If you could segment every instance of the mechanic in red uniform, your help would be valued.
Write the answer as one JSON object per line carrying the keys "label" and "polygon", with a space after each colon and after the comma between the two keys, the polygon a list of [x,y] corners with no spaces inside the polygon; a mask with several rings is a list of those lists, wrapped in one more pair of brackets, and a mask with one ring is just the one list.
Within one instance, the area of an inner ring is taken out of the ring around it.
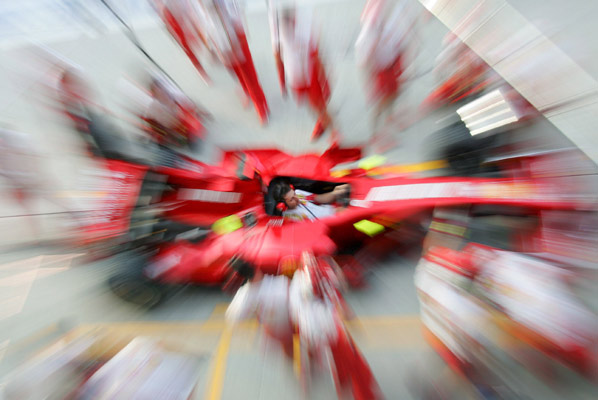
{"label": "mechanic in red uniform", "polygon": [[262,124],[266,124],[269,117],[269,109],[267,101],[257,75],[247,40],[241,12],[237,0],[207,0],[206,8],[209,18],[208,36],[215,53],[223,64],[236,76],[245,94],[253,103]]}
{"label": "mechanic in red uniform", "polygon": [[294,275],[289,288],[289,302],[290,316],[299,334],[301,346],[308,362],[301,364],[305,371],[324,354],[328,352],[332,356],[331,369],[339,399],[348,398],[349,392],[355,400],[374,400],[382,397],[378,384],[365,358],[359,350],[345,326],[343,319],[353,317],[352,313],[342,294],[345,285],[342,271],[330,257],[315,258],[312,254],[306,252],[302,254],[300,267]]}
{"label": "mechanic in red uniform", "polygon": [[406,1],[392,2],[385,0],[369,0],[362,14],[361,21],[362,28],[355,45],[358,62],[366,71],[369,77],[370,100],[374,105],[374,131],[375,135],[383,113],[389,117],[392,112],[393,105],[400,94],[404,78],[406,53],[409,40],[409,36],[413,29],[415,18]]}
{"label": "mechanic in red uniform", "polygon": [[232,324],[249,318],[256,317],[261,325],[268,341],[278,344],[284,355],[289,359],[293,360],[293,335],[294,331],[288,308],[290,279],[283,275],[278,276],[266,275],[257,270],[250,280],[239,288],[226,312],[226,320]]}
{"label": "mechanic in red uniform", "polygon": [[168,0],[166,1],[156,0],[156,8],[160,17],[171,35],[183,50],[203,79],[207,82],[209,81],[206,71],[197,57],[194,49],[198,44],[205,43],[205,38],[201,33],[201,27],[197,27],[197,18],[195,21],[191,20],[191,15],[200,16],[196,13],[193,14],[190,4],[185,0]]}
{"label": "mechanic in red uniform", "polygon": [[271,0],[269,4],[269,13],[272,39],[277,65],[281,87],[284,94],[287,83],[294,93],[296,98],[299,103],[307,102],[318,117],[316,124],[312,133],[312,140],[320,137],[328,128],[332,128],[332,142],[338,142],[339,138],[338,132],[333,126],[333,122],[328,109],[328,103],[330,99],[330,88],[325,69],[320,56],[318,41],[313,29],[312,10],[303,6],[297,10],[293,7],[283,8],[279,1]]}
{"label": "mechanic in red uniform", "polygon": [[282,59],[280,39],[280,20],[281,16],[279,10],[280,4],[280,0],[267,0],[269,20],[273,50],[275,60],[278,74],[279,83],[283,97],[286,97],[287,93],[286,86],[286,79],[283,60]]}

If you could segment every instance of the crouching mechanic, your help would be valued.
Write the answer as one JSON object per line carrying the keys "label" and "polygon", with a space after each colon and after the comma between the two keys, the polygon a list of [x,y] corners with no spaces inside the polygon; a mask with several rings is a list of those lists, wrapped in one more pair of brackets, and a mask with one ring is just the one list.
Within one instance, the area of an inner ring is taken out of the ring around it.
{"label": "crouching mechanic", "polygon": [[282,209],[284,217],[292,220],[301,221],[306,219],[313,220],[324,218],[335,214],[336,209],[332,204],[349,191],[349,186],[345,184],[335,187],[333,191],[321,194],[315,194],[301,190],[295,190],[292,186],[285,182],[280,182],[274,188],[272,193],[275,200],[278,203],[277,208]]}

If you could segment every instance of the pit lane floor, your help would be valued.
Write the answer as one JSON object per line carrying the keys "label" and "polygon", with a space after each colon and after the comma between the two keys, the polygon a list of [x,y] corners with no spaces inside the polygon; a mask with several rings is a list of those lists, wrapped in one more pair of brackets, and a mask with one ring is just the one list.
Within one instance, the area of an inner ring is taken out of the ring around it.
{"label": "pit lane floor", "polygon": [[[232,330],[226,327],[224,315],[230,296],[209,288],[187,288],[153,310],[145,311],[124,303],[107,290],[106,279],[122,260],[122,256],[96,262],[84,262],[81,255],[48,248],[35,248],[4,255],[0,270],[0,284],[2,291],[0,374],[4,376],[26,358],[63,335],[71,336],[98,329],[108,333],[116,342],[119,338],[147,335],[185,344],[187,350],[206,356],[205,372],[200,380],[196,397],[211,399],[234,399],[243,396],[250,399],[301,398],[302,391],[294,375],[293,366],[276,353],[267,349],[259,339],[259,329],[255,321],[249,321]],[[417,300],[412,277],[415,264],[413,260],[401,259],[383,265],[371,276],[369,288],[350,294],[349,300],[359,318],[348,324],[371,364],[387,398],[409,398],[404,377],[426,348],[420,332]],[[323,377],[315,381],[310,398],[334,398],[335,392],[330,378]]]}
{"label": "pit lane floor", "polygon": [[[0,266],[1,305],[0,328],[0,380],[22,361],[59,338],[72,338],[92,331],[101,332],[114,342],[127,341],[136,336],[156,337],[187,352],[203,357],[202,372],[193,399],[332,399],[337,397],[329,374],[315,374],[309,394],[305,395],[295,375],[296,366],[261,341],[259,327],[255,321],[248,321],[232,329],[224,322],[224,313],[231,297],[217,289],[189,287],[151,311],[145,311],[120,301],[107,288],[106,279],[123,260],[124,255],[97,262],[85,262],[81,255],[50,248],[36,248],[3,255]],[[459,382],[433,353],[423,339],[413,275],[419,251],[414,251],[409,255],[392,259],[376,267],[369,276],[369,287],[351,292],[346,296],[358,318],[347,323],[358,345],[369,362],[386,398],[391,399],[422,399],[422,387],[432,387],[440,379],[448,380],[460,398],[475,398],[473,392]],[[542,384],[519,366],[513,365],[511,372],[520,377],[524,376],[533,396],[520,398],[561,398],[580,399],[591,398],[592,390],[581,384],[573,391],[569,387],[566,392]]]}

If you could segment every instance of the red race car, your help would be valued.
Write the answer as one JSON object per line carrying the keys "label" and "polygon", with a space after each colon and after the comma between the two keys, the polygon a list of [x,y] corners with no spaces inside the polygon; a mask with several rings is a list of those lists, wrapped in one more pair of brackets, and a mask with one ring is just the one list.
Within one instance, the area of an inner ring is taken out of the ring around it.
{"label": "red race car", "polygon": [[[110,279],[110,286],[115,293],[127,300],[153,306],[163,298],[165,286],[182,284],[225,285],[232,282],[249,267],[267,274],[293,274],[302,253],[307,250],[317,256],[342,254],[344,249],[372,246],[378,251],[396,248],[396,240],[390,239],[402,220],[437,207],[464,204],[492,204],[523,209],[532,214],[543,209],[577,209],[594,207],[596,196],[581,196],[580,188],[567,187],[562,180],[529,177],[489,178],[411,178],[390,174],[373,176],[372,171],[353,169],[332,173],[332,168],[339,164],[359,160],[362,152],[357,148],[331,148],[322,155],[312,154],[293,156],[275,149],[229,151],[224,153],[222,162],[215,166],[193,162],[193,168],[154,167],[144,181],[143,187],[151,186],[152,181],[160,182],[160,189],[151,204],[137,207],[134,213],[143,214],[142,210],[153,210],[152,216],[131,224],[130,237],[153,239],[137,257],[130,257],[126,268]],[[333,214],[323,218],[298,222],[283,218],[274,199],[273,188],[280,179],[311,193],[325,193],[344,183],[351,187]],[[132,234],[140,226],[145,227],[146,232]],[[387,172],[393,169],[378,168]]]}

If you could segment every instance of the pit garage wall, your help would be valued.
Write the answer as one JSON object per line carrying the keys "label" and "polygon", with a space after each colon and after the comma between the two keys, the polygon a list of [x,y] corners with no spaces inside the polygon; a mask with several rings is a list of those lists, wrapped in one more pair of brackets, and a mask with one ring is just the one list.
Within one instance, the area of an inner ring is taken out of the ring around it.
{"label": "pit garage wall", "polygon": [[[590,158],[598,163],[598,87],[596,76],[586,64],[584,69],[520,12],[504,0],[419,0],[423,5],[529,101],[555,126]],[[577,13],[598,11],[598,3],[576,0],[568,3],[565,10],[561,4],[560,16],[552,7],[550,18],[564,24],[565,16]],[[584,32],[569,18],[569,24],[563,27],[572,32]],[[570,45],[579,40],[596,41],[594,37],[570,36]],[[542,12],[545,5],[543,1],[533,2]],[[592,25],[590,31],[596,31]]]}

